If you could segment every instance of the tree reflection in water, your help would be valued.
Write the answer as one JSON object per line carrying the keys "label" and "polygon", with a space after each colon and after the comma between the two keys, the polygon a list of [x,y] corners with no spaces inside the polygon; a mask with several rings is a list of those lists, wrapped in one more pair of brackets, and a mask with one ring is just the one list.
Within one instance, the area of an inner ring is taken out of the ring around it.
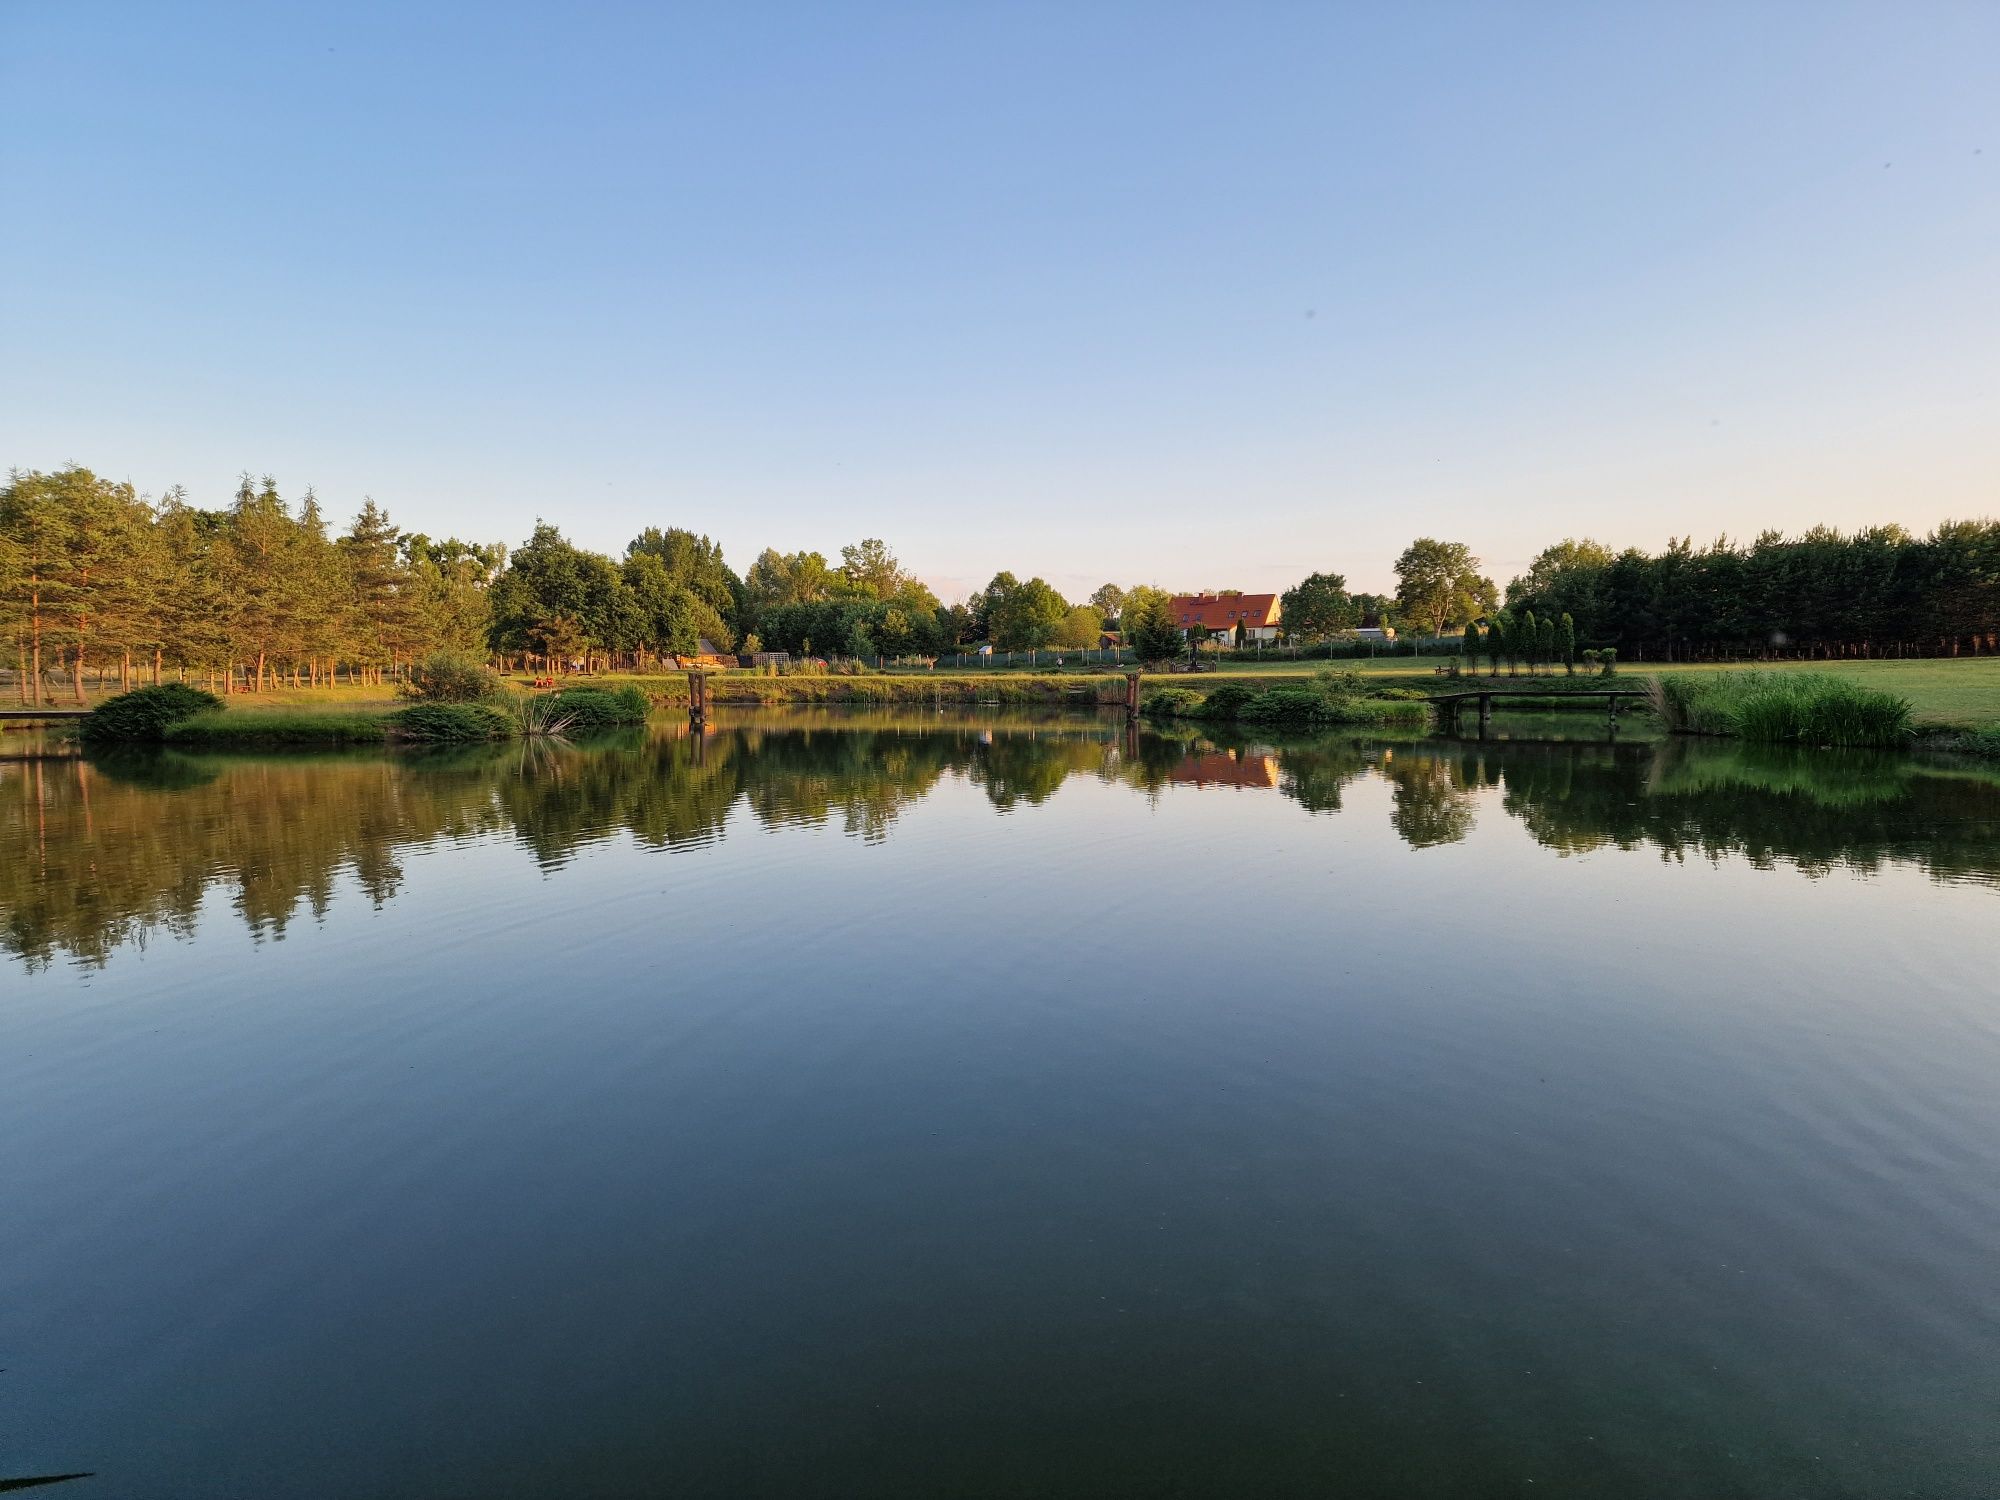
{"label": "tree reflection in water", "polygon": [[696,848],[726,834],[733,815],[765,828],[830,828],[871,843],[887,839],[905,810],[949,779],[977,788],[999,813],[1038,809],[1076,776],[1151,796],[1275,792],[1313,814],[1340,813],[1344,787],[1370,776],[1389,783],[1394,833],[1419,850],[1466,840],[1482,810],[1500,809],[1558,854],[1650,846],[1669,859],[1738,857],[1813,873],[1907,863],[1940,879],[2000,883],[2000,776],[1893,754],[1811,752],[1691,741],[1603,744],[1338,736],[1276,740],[1140,728],[1105,719],[1058,721],[818,714],[747,720],[699,735],[667,722],[572,746],[497,746],[420,755],[194,756],[174,752],[0,762],[0,944],[33,968],[62,957],[92,965],[155,934],[191,935],[207,894],[222,891],[253,935],[279,939],[301,911],[323,917],[344,878],[376,905],[392,900],[404,881],[403,855],[427,846],[503,836],[553,871],[593,844],[625,836],[648,849]]}

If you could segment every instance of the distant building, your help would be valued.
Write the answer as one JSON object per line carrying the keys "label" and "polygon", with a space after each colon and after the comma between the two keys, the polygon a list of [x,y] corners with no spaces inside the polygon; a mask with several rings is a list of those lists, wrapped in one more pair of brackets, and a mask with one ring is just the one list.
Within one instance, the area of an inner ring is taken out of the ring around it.
{"label": "distant building", "polygon": [[1396,630],[1392,627],[1362,627],[1346,632],[1347,637],[1363,642],[1374,641],[1387,643],[1396,639]]}
{"label": "distant building", "polygon": [[1213,638],[1232,641],[1239,638],[1245,642],[1277,640],[1281,633],[1281,611],[1277,594],[1200,593],[1173,596],[1171,607],[1176,621],[1184,631],[1198,625],[1205,628]]}

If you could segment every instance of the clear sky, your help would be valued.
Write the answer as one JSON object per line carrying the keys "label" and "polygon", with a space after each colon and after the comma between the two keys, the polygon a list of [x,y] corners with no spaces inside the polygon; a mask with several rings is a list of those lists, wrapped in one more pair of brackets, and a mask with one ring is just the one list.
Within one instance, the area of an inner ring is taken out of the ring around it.
{"label": "clear sky", "polygon": [[539,513],[607,551],[650,523],[711,532],[741,571],[763,545],[825,549],[876,534],[950,598],[1006,567],[1080,595],[1103,580],[1260,589],[1327,567],[1376,588],[1413,534],[1466,540],[1503,585],[1541,545],[1572,533],[1655,548],[1669,537],[1994,513],[2000,497],[2000,4],[980,4],[631,6],[0,3],[0,466],[80,462],[155,493],[176,482],[218,505],[244,469],[317,491],[340,517],[371,493],[408,527],[519,542]]}

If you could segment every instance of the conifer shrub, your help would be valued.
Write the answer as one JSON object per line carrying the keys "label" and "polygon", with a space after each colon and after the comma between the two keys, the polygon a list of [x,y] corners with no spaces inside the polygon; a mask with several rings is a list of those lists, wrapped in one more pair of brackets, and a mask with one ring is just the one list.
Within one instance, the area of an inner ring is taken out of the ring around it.
{"label": "conifer shrub", "polygon": [[171,726],[203,714],[219,712],[224,708],[222,700],[212,693],[183,684],[169,683],[144,687],[107,699],[82,720],[79,729],[83,739],[100,742],[141,742],[162,740]]}

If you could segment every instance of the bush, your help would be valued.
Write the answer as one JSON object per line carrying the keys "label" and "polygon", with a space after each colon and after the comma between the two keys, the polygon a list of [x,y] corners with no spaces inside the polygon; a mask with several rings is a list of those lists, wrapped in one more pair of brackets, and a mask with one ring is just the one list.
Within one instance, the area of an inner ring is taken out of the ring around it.
{"label": "bush", "polygon": [[641,723],[650,715],[651,703],[645,692],[635,686],[628,684],[615,690],[583,687],[564,689],[545,698],[547,714],[566,721],[569,730],[585,731],[622,724]]}
{"label": "bush", "polygon": [[486,703],[419,703],[388,715],[386,721],[390,734],[397,739],[431,742],[460,742],[492,740],[510,736],[514,728],[513,720],[499,709]]}
{"label": "bush", "polygon": [[224,707],[222,700],[214,694],[182,684],[174,683],[145,687],[113,697],[97,707],[81,721],[80,732],[84,739],[103,742],[124,741],[157,741],[163,739],[168,728],[199,715],[218,712]]}
{"label": "bush", "polygon": [[424,702],[439,703],[460,703],[475,702],[494,697],[501,689],[501,679],[481,661],[466,655],[449,652],[435,652],[411,667],[408,680],[398,689],[402,696]]}
{"label": "bush", "polygon": [[1147,717],[1164,718],[1187,718],[1202,717],[1206,700],[1202,694],[1191,689],[1171,687],[1147,692],[1142,703],[1142,711]]}
{"label": "bush", "polygon": [[1359,698],[1367,696],[1369,689],[1367,681],[1360,672],[1350,669],[1330,669],[1317,673],[1314,678],[1314,686],[1322,695],[1332,698]]}
{"label": "bush", "polygon": [[1255,691],[1246,685],[1238,683],[1225,683],[1210,691],[1203,702],[1199,711],[1201,717],[1220,719],[1233,719],[1239,717],[1247,704],[1256,697]]}

